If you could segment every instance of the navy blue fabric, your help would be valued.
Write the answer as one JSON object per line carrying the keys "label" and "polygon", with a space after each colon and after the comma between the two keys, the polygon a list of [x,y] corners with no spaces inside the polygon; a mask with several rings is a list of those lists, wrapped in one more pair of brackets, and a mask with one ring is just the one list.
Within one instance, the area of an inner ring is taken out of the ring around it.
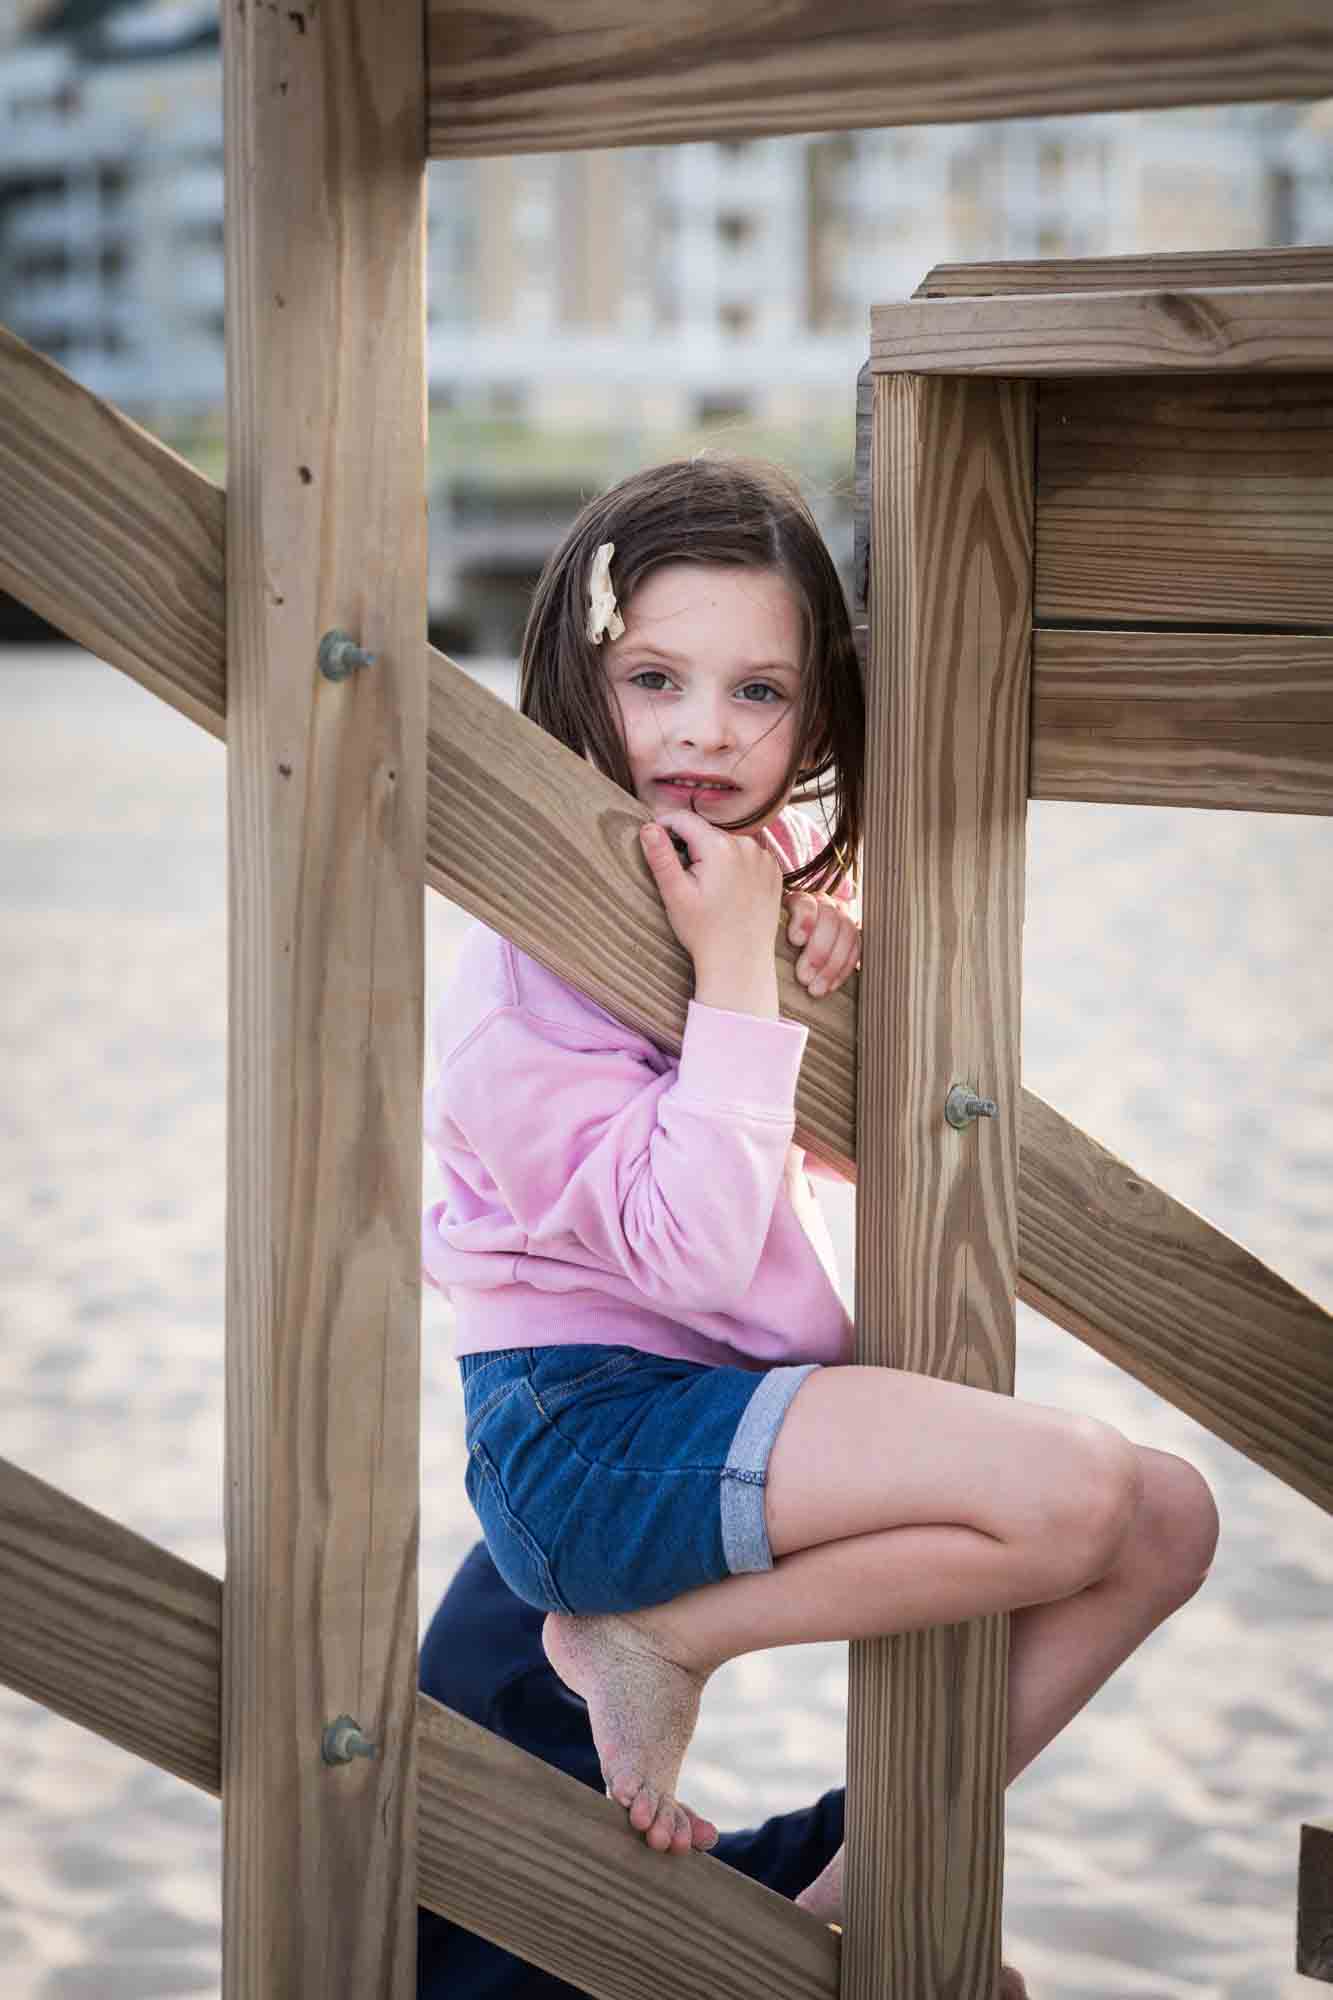
{"label": "navy blue fabric", "polygon": [[[428,1695],[603,1793],[604,1787],[583,1701],[564,1687],[547,1663],[539,1639],[545,1613],[516,1597],[502,1580],[482,1542],[470,1551],[435,1613],[421,1648],[420,1685]],[[419,1912],[418,2000],[580,2000],[580,1991],[425,1910]],[[772,1818],[754,1830],[722,1835],[712,1856],[792,1898],[822,1870],[843,1840],[844,1792],[840,1789],[826,1793],[809,1809]]]}

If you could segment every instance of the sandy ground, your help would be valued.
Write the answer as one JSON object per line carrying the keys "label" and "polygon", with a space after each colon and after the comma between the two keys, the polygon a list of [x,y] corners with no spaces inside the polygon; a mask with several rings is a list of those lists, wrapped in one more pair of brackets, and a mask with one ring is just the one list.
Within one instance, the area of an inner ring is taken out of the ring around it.
{"label": "sandy ground", "polygon": [[[71,650],[0,653],[0,1442],[0,1452],[217,1573],[221,1571],[225,1005],[224,750],[111,669]],[[1020,1393],[1109,1417],[1139,1439],[1190,1455],[1211,1477],[1223,1512],[1223,1547],[1206,1591],[1133,1661],[1012,1792],[1007,1877],[1007,1945],[1039,1996],[1292,2000],[1321,1990],[1292,1973],[1299,1821],[1333,1813],[1328,1734],[1333,1708],[1333,1521],[1026,1311],[1020,1327]],[[1333,1043],[1327,1010],[1333,959],[1333,825],[1291,818],[1038,805],[1030,813],[1024,1080],[1093,1134],[1325,1302],[1333,1304]],[[0,1776],[0,1962],[6,2000],[133,2000],[219,1991],[219,1809],[213,1801],[0,1689],[8,1749]],[[739,1662],[715,1680],[686,1774],[695,1804],[731,1825],[800,1803],[842,1776],[845,1650],[816,1646]],[[428,1293],[424,1321],[422,1615],[476,1533],[461,1487],[460,1423],[445,1308]],[[428,896],[432,986],[439,987],[460,934],[460,915]],[[851,1273],[850,1201],[828,1200],[845,1272]]]}

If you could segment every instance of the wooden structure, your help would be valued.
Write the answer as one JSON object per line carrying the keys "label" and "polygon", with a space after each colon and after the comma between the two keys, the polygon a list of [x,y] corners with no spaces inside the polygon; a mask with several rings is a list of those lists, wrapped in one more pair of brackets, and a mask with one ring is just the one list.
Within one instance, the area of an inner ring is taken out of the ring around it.
{"label": "wooden structure", "polygon": [[[668,1871],[606,1802],[415,1693],[417,1341],[424,878],[640,1029],[678,1047],[690,974],[638,852],[638,805],[425,645],[423,175],[427,155],[1331,91],[1333,27],[1322,0],[1184,0],[1145,9],[1113,0],[1023,0],[960,31],[942,0],[900,23],[871,9],[658,7],[649,29],[628,0],[532,0],[526,12],[435,0],[225,11],[229,468],[226,494],[11,336],[0,334],[0,584],[228,744],[231,902],[226,1587],[13,1467],[0,1465],[0,1678],[224,1799],[224,1989],[229,1999],[410,1995],[416,1899],[608,2000],[671,1984],[683,1995],[990,2000],[999,1945],[1003,1621],[895,1640],[856,1648],[850,1734],[848,1944],[779,1898],[702,1858]],[[1015,1290],[1321,1505],[1333,1509],[1333,1319],[1020,1088],[1017,1048],[1025,800],[1030,794],[1329,812],[1333,798],[1333,254],[936,271],[916,302],[876,313],[867,399],[870,745],[866,963],[857,987],[811,1005],[780,946],[783,1008],[811,1027],[798,1098],[798,1141],[860,1175],[863,1354],[1009,1390]],[[996,1096],[1001,1117],[959,1133],[943,1117],[954,1081]],[[327,1728],[346,1716],[369,1755],[326,1762]],[[373,658],[348,667],[321,645],[342,630]]]}

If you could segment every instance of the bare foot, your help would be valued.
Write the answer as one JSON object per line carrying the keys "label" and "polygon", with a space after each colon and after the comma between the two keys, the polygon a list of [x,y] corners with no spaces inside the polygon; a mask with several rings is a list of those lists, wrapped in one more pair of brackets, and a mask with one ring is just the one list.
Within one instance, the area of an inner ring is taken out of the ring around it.
{"label": "bare foot", "polygon": [[653,1632],[637,1615],[569,1616],[552,1612],[545,1620],[542,1637],[547,1659],[562,1681],[588,1703],[589,1719],[608,1794],[628,1809],[630,1824],[657,1851],[685,1852],[714,1845],[718,1828],[677,1801],[674,1787],[696,1724],[700,1697],[707,1676],[668,1657]]}
{"label": "bare foot", "polygon": [[[818,1877],[795,1898],[797,1905],[842,1932],[843,1928],[842,1908],[844,1848],[840,1847]],[[1002,1965],[996,2000],[1028,2000],[1028,1989],[1021,1973],[1014,1967]]]}

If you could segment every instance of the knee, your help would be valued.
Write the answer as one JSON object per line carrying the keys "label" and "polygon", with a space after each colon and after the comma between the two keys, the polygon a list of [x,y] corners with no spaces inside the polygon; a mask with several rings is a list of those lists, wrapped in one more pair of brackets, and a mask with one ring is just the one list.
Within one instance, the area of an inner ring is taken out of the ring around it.
{"label": "knee", "polygon": [[1070,1419],[1058,1458],[1057,1489],[1049,1507],[1046,1540],[1053,1566],[1052,1595],[1070,1595],[1105,1577],[1117,1563],[1135,1525],[1143,1497],[1143,1473],[1138,1450],[1111,1426],[1094,1419]]}
{"label": "knee", "polygon": [[1219,1529],[1218,1512],[1210,1487],[1193,1466],[1171,1454],[1145,1449],[1140,1454],[1143,1464],[1143,1493],[1139,1516],[1140,1558],[1161,1601],[1169,1610],[1180,1606],[1196,1593],[1207,1576],[1215,1552]]}

